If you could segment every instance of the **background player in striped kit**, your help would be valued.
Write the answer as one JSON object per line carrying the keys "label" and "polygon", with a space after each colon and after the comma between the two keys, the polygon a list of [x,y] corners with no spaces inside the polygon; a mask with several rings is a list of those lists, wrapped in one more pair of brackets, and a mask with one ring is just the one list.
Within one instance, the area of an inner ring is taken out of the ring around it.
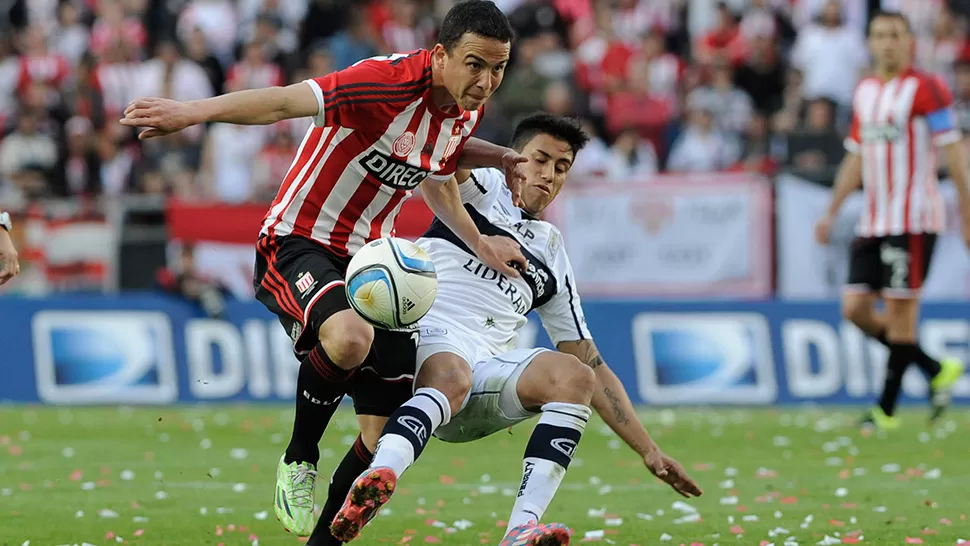
{"label": "background player in striped kit", "polygon": [[[878,405],[870,410],[862,423],[883,428],[898,428],[899,420],[894,413],[905,370],[915,362],[931,381],[932,418],[939,417],[949,400],[947,391],[963,373],[964,364],[954,359],[935,360],[923,352],[918,342],[919,295],[933,252],[936,234],[944,228],[943,203],[937,188],[937,148],[942,149],[959,196],[963,237],[970,245],[970,199],[967,164],[949,90],[939,78],[912,68],[913,39],[907,19],[896,12],[879,12],[870,20],[868,42],[875,64],[874,74],[860,81],[853,96],[853,119],[850,134],[845,143],[847,152],[837,175],[829,213],[816,225],[816,239],[826,244],[835,216],[846,197],[862,184],[868,204],[860,220],[850,260],[849,280],[842,299],[844,316],[890,349],[885,384]],[[885,314],[875,311],[875,303],[880,296],[885,304]]]}
{"label": "background player in striped kit", "polygon": [[290,86],[242,91],[204,100],[184,103],[160,98],[138,99],[126,111],[122,124],[148,128],[139,135],[141,139],[165,135],[199,123],[267,124],[289,118],[310,117],[314,119],[264,221],[257,244],[257,259],[254,283],[257,298],[280,318],[301,361],[293,436],[278,466],[275,512],[287,529],[303,536],[311,532],[318,443],[342,396],[352,393],[358,414],[387,416],[396,409],[385,392],[400,385],[383,381],[413,373],[413,362],[393,358],[414,345],[408,333],[376,331],[351,309],[345,295],[343,279],[350,257],[368,241],[393,234],[394,221],[404,201],[419,184],[432,211],[450,226],[485,264],[513,278],[519,274],[508,264],[525,261],[516,245],[506,238],[483,236],[462,206],[454,174],[459,166],[494,166],[508,171],[515,186],[524,159],[511,149],[476,140],[469,141],[483,114],[483,104],[500,85],[509,56],[513,31],[505,15],[491,1],[475,0],[457,3],[444,18],[435,48],[364,60],[347,69]]}

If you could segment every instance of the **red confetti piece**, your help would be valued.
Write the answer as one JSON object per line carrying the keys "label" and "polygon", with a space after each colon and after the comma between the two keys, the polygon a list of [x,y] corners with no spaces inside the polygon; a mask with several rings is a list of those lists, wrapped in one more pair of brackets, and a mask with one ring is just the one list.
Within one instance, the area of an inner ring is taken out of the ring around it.
{"label": "red confetti piece", "polygon": [[254,534],[250,534],[248,537],[248,541],[251,543],[254,541],[258,540],[258,536]]}
{"label": "red confetti piece", "polygon": [[[689,545],[692,546],[704,546],[704,544],[699,542],[693,542]],[[639,546],[637,545],[630,545],[633,546]]]}
{"label": "red confetti piece", "polygon": [[79,481],[83,478],[83,473],[80,469],[76,469],[71,472],[69,479],[71,481]]}
{"label": "red confetti piece", "polygon": [[857,507],[856,503],[843,503],[842,502],[841,507],[845,509],[853,509]]}
{"label": "red confetti piece", "polygon": [[438,538],[433,536],[426,536],[424,540],[425,540],[425,543],[434,544],[439,543],[442,541]]}
{"label": "red confetti piece", "polygon": [[22,455],[23,451],[22,447],[18,445],[13,445],[8,449],[8,453],[13,456],[18,456]]}
{"label": "red confetti piece", "polygon": [[829,521],[830,525],[832,525],[838,527],[843,527],[845,524],[845,522],[838,520],[834,519],[830,519]]}
{"label": "red confetti piece", "polygon": [[139,537],[143,535],[144,534],[144,530],[142,529],[136,529],[138,530],[134,531],[134,536]]}
{"label": "red confetti piece", "polygon": [[937,531],[931,528],[927,528],[922,530],[922,534],[925,535],[936,535]]}
{"label": "red confetti piece", "polygon": [[105,540],[112,540],[115,538],[115,534],[111,531],[108,531],[105,536]]}
{"label": "red confetti piece", "polygon": [[856,544],[860,543],[860,539],[856,537],[844,537],[841,541],[845,544]]}
{"label": "red confetti piece", "polygon": [[851,475],[850,471],[848,469],[844,469],[839,472],[839,478],[842,479],[848,479]]}
{"label": "red confetti piece", "polygon": [[950,519],[946,518],[941,518],[940,523],[941,525],[945,525],[947,526],[952,525],[952,521]]}
{"label": "red confetti piece", "polygon": [[906,537],[905,542],[908,544],[922,544],[924,543],[923,539],[916,537]]}
{"label": "red confetti piece", "polygon": [[11,441],[11,440],[10,436],[9,436],[3,435],[5,436],[0,436],[0,445],[9,445]]}
{"label": "red confetti piece", "polygon": [[224,530],[221,526],[217,526],[216,529],[216,534],[217,536],[221,536],[224,534]]}
{"label": "red confetti piece", "polygon": [[693,465],[694,470],[701,471],[709,471],[713,469],[713,465],[710,463],[697,463]]}
{"label": "red confetti piece", "polygon": [[791,496],[787,496],[789,497],[783,497],[780,502],[783,504],[796,504],[798,501],[797,497]]}
{"label": "red confetti piece", "polygon": [[761,540],[759,544],[759,546],[768,546],[773,543],[766,540]]}
{"label": "red confetti piece", "polygon": [[229,525],[228,523],[227,530],[230,532],[235,532],[236,530],[236,525],[231,523]]}
{"label": "red confetti piece", "polygon": [[744,531],[742,527],[738,525],[734,525],[730,528],[730,532],[733,534],[744,534]]}
{"label": "red confetti piece", "polygon": [[508,522],[503,520],[497,520],[496,523],[496,527],[504,528],[508,526]]}
{"label": "red confetti piece", "polygon": [[756,497],[755,502],[760,503],[764,503],[771,502],[772,498],[771,497],[766,495],[764,495]]}
{"label": "red confetti piece", "polygon": [[748,508],[746,506],[742,505],[738,505],[735,509],[739,512],[747,512],[748,510]]}

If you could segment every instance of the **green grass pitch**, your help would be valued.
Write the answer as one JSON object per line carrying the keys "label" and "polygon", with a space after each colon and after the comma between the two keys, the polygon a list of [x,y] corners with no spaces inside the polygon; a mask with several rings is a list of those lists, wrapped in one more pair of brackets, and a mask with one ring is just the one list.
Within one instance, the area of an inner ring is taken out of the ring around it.
{"label": "green grass pitch", "polygon": [[[559,493],[544,520],[564,522],[575,530],[574,541],[624,545],[723,545],[908,544],[953,545],[970,536],[970,413],[956,409],[936,428],[927,428],[923,412],[904,412],[905,427],[891,434],[861,435],[854,425],[858,410],[784,409],[720,409],[712,410],[648,410],[641,415],[666,451],[680,460],[705,489],[704,497],[685,502],[647,473],[641,462],[599,420],[591,423]],[[291,408],[282,406],[231,406],[143,408],[7,408],[0,409],[0,546],[98,545],[300,545],[300,540],[281,529],[271,509],[276,465],[291,427]],[[522,451],[532,427],[527,424],[476,443],[458,446],[433,441],[420,461],[404,476],[393,499],[355,544],[397,544],[494,545],[499,542],[520,476]],[[317,502],[322,503],[329,475],[356,435],[354,416],[342,409],[323,442]]]}

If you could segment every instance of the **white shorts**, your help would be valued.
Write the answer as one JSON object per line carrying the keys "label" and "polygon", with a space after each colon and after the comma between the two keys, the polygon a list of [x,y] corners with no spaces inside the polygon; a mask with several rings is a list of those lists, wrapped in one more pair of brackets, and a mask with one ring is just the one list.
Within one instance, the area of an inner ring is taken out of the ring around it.
{"label": "white shorts", "polygon": [[439,427],[435,433],[436,437],[446,442],[459,443],[474,441],[515,425],[538,414],[523,407],[518,397],[516,389],[519,376],[538,354],[549,350],[543,348],[514,350],[495,357],[478,347],[473,340],[439,328],[422,328],[417,351],[417,369],[432,355],[445,352],[459,355],[469,364],[473,372],[472,387],[461,408],[448,424]]}

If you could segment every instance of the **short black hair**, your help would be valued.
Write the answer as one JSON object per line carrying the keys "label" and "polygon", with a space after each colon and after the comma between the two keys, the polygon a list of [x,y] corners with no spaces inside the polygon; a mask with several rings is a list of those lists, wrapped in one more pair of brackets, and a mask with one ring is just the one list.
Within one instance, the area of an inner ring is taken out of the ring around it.
{"label": "short black hair", "polygon": [[447,13],[439,29],[438,41],[448,53],[452,52],[466,33],[472,33],[482,37],[511,43],[514,35],[513,29],[506,15],[490,0],[464,0],[454,5]]}
{"label": "short black hair", "polygon": [[540,134],[547,134],[566,143],[571,147],[574,157],[587,143],[590,137],[583,129],[581,120],[577,118],[555,115],[544,112],[537,112],[520,120],[514,130],[510,145],[515,151],[520,151],[534,138]]}
{"label": "short black hair", "polygon": [[871,35],[872,25],[876,19],[881,18],[897,19],[903,23],[907,33],[912,34],[912,27],[907,17],[899,11],[883,10],[876,10],[872,15],[867,26],[867,37]]}

